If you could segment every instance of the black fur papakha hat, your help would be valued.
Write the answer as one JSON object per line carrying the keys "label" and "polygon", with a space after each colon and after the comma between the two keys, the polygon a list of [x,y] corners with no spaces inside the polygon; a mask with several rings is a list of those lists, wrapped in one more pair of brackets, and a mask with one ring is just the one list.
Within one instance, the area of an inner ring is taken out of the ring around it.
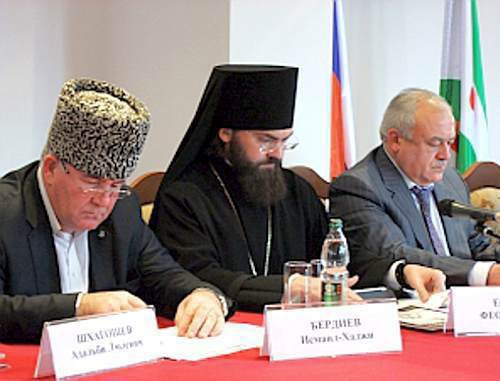
{"label": "black fur papakha hat", "polygon": [[123,179],[129,177],[136,167],[138,160],[143,148],[150,125],[150,115],[144,104],[125,90],[103,81],[99,81],[91,79],[74,79],[66,82],[63,86],[59,97],[55,114],[48,137],[44,153],[52,153],[64,162],[69,163],[77,169],[92,177],[114,179]]}

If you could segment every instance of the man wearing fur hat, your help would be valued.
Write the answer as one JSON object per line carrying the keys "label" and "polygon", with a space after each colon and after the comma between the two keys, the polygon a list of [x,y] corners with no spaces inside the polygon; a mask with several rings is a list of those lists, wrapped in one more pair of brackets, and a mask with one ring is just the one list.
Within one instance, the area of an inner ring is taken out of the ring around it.
{"label": "man wearing fur hat", "polygon": [[104,82],[87,79],[70,80],[63,86],[53,122],[41,160],[8,174],[0,180],[0,340],[35,340],[39,338],[43,321],[139,308],[150,302],[172,313],[176,311],[175,320],[181,335],[205,337],[218,334],[222,329],[227,308],[226,301],[217,289],[203,282],[179,266],[142,221],[137,200],[125,186],[125,181],[134,170],[143,147],[150,124],[150,114],[142,103],[124,90]]}

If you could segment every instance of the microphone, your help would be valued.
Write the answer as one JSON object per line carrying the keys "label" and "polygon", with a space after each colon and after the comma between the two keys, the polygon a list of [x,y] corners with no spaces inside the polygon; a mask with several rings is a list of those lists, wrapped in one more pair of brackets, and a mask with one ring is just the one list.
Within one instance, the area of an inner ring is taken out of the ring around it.
{"label": "microphone", "polygon": [[444,199],[438,203],[438,209],[441,214],[446,216],[453,217],[467,217],[479,221],[483,222],[488,221],[496,221],[500,222],[500,212],[495,211],[493,210],[478,208],[460,203],[454,200],[448,199]]}

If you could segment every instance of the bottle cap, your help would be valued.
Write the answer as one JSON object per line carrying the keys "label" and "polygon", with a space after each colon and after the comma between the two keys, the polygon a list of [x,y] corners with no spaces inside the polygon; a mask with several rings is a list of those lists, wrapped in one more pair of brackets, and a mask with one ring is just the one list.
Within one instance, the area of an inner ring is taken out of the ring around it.
{"label": "bottle cap", "polygon": [[333,228],[341,228],[343,227],[343,223],[341,219],[335,218],[331,218],[330,221],[329,225],[330,229]]}

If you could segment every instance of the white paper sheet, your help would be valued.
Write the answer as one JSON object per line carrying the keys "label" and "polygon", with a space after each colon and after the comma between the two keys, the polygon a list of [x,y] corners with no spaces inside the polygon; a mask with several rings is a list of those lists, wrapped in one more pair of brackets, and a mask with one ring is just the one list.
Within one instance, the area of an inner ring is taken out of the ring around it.
{"label": "white paper sheet", "polygon": [[398,301],[399,318],[401,326],[428,331],[435,331],[442,330],[446,321],[447,315],[448,293],[449,292],[445,291],[444,292],[433,294],[426,303],[422,303],[419,299],[402,299]]}
{"label": "white paper sheet", "polygon": [[202,339],[181,337],[177,336],[177,331],[176,327],[172,327],[160,329],[160,347],[163,357],[178,360],[184,360],[195,361],[208,358],[232,353],[248,349],[262,346],[264,334],[264,327],[253,325],[227,322],[224,327],[223,331],[220,336],[206,338]]}

